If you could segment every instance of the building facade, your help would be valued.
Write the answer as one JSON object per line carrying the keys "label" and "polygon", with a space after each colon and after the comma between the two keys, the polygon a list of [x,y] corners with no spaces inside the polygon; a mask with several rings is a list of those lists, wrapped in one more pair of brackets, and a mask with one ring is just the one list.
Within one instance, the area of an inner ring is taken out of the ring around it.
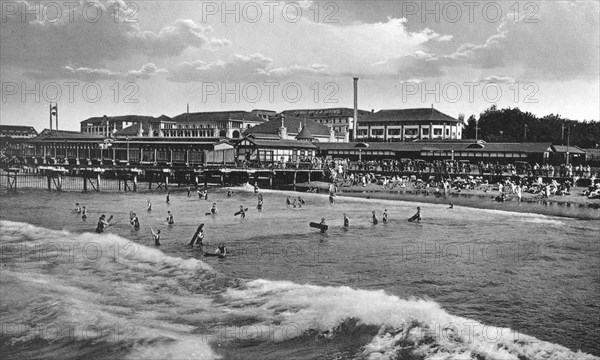
{"label": "building facade", "polygon": [[432,108],[403,109],[397,110],[381,110],[370,114],[359,119],[357,130],[357,140],[366,141],[409,141],[429,139],[458,140],[462,138],[462,131],[463,125],[461,121]]}
{"label": "building facade", "polygon": [[[281,115],[311,120],[334,129],[334,131],[338,134],[344,135],[346,142],[350,140],[352,131],[354,128],[354,111],[350,108],[329,108],[325,109],[309,109],[287,110],[282,112]],[[371,114],[368,111],[358,110],[358,118]]]}
{"label": "building facade", "polygon": [[29,126],[7,125],[0,125],[0,137],[6,138],[19,139],[25,139],[32,138],[38,135],[37,131],[33,127]]}

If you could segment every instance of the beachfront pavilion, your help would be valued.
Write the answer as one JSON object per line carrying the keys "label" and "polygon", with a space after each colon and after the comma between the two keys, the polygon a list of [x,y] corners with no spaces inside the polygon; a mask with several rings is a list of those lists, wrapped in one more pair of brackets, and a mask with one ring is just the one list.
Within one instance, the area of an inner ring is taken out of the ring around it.
{"label": "beachfront pavilion", "polygon": [[402,109],[386,110],[381,110],[359,118],[357,129],[357,139],[364,141],[388,141],[399,142],[429,139],[457,140],[462,138],[462,131],[463,123],[459,120],[441,112],[433,107],[429,108]]}
{"label": "beachfront pavilion", "polygon": [[218,159],[218,163],[234,161],[234,145],[226,141],[204,141],[200,139],[188,138],[153,138],[133,136],[129,137],[116,138],[95,134],[86,134],[78,132],[50,130],[46,129],[35,138],[25,140],[23,150],[19,155],[28,164],[34,165],[49,164],[72,165],[152,165],[175,166],[199,166]]}
{"label": "beachfront pavilion", "polygon": [[553,150],[550,143],[487,143],[483,141],[467,140],[459,140],[455,141],[425,141],[403,142],[377,142],[327,143],[319,143],[319,156],[335,158],[347,158],[354,161],[359,160],[388,160],[419,159],[428,161],[441,160],[464,160],[474,163],[482,162],[489,163],[512,163],[520,161],[543,164],[548,161]]}
{"label": "beachfront pavilion", "polygon": [[275,162],[285,163],[290,162],[298,162],[308,158],[315,158],[317,151],[317,146],[312,142],[307,139],[283,139],[277,135],[271,134],[250,134],[237,144],[237,148],[238,160],[261,164],[271,164]]}

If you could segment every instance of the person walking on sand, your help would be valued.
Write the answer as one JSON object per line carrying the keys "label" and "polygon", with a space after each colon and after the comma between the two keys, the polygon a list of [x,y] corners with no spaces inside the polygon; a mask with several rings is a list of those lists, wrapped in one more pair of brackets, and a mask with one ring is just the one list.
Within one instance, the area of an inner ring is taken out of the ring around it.
{"label": "person walking on sand", "polygon": [[374,211],[372,211],[372,219],[373,225],[377,225],[378,224],[378,220],[376,214],[376,212]]}
{"label": "person walking on sand", "polygon": [[346,213],[343,214],[343,219],[344,227],[348,227],[349,225],[350,220]]}
{"label": "person walking on sand", "polygon": [[148,199],[147,204],[147,211],[151,211],[152,209],[152,204],[150,200],[151,199]]}
{"label": "person walking on sand", "polygon": [[169,204],[170,204],[170,192],[168,192],[166,198],[166,203]]}
{"label": "person walking on sand", "polygon": [[174,221],[173,216],[170,211],[168,211],[168,215],[166,219],[167,223],[170,225],[174,224]]}
{"label": "person walking on sand", "polygon": [[87,219],[86,206],[83,206],[82,209],[82,218],[83,220]]}
{"label": "person walking on sand", "polygon": [[187,197],[189,198],[191,195],[191,188],[189,185],[187,188]]}
{"label": "person walking on sand", "polygon": [[387,209],[384,209],[384,211],[382,215],[382,220],[385,224],[387,222],[388,218]]}

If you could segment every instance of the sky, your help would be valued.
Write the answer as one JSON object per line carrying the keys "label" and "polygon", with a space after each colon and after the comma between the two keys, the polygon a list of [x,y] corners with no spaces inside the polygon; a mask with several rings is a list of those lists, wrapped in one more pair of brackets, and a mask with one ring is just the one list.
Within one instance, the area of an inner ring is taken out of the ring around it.
{"label": "sky", "polygon": [[1,6],[0,32],[1,124],[32,125],[39,131],[49,127],[49,102],[58,102],[60,130],[79,130],[79,122],[90,117],[126,115],[175,116],[184,112],[189,104],[190,112],[264,109],[277,111],[308,108],[353,107],[353,76],[358,78],[358,108],[368,110],[433,107],[453,117],[477,115],[494,104],[500,108],[516,107],[539,116],[555,114],[574,120],[600,120],[599,1],[275,1],[0,1]]}

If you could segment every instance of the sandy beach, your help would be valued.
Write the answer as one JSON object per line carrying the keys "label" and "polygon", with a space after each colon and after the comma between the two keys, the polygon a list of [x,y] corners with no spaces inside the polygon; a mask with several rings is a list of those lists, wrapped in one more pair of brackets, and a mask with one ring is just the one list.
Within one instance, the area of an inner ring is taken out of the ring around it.
{"label": "sandy beach", "polygon": [[[589,199],[582,194],[586,188],[582,187],[572,187],[569,195],[552,195],[547,199],[540,195],[523,192],[521,202],[517,201],[516,194],[507,194],[507,201],[503,203],[494,200],[500,194],[497,187],[492,184],[488,185],[483,185],[474,190],[452,190],[447,193],[436,196],[434,188],[423,189],[417,188],[411,183],[407,183],[405,189],[398,186],[392,188],[371,183],[364,186],[344,186],[338,187],[337,196],[342,196],[381,199],[390,199],[426,203],[449,204],[479,208],[487,208],[521,212],[536,213],[547,215],[600,219],[600,199]],[[319,193],[328,193],[331,184],[326,182],[297,183],[296,190],[304,193],[310,189],[318,189]]]}

